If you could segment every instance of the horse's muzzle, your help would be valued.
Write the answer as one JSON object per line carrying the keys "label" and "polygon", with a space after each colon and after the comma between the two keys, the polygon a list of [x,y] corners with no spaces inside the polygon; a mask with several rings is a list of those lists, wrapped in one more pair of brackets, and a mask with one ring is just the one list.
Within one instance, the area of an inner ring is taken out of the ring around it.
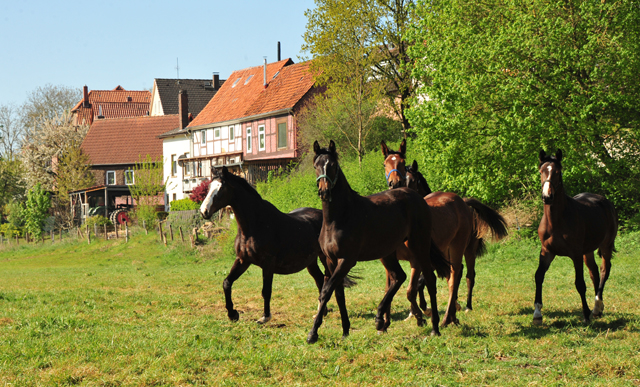
{"label": "horse's muzzle", "polygon": [[544,196],[543,194],[542,198],[544,203],[545,204],[549,205],[553,203],[554,195],[553,193],[552,193],[547,196]]}

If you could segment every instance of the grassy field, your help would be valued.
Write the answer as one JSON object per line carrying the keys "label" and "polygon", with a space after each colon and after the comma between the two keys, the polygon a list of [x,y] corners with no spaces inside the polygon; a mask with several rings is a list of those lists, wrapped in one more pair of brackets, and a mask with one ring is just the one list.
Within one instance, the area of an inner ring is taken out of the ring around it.
{"label": "grassy field", "polygon": [[[343,340],[336,303],[330,302],[331,312],[320,330],[319,343],[308,346],[305,341],[317,303],[317,291],[308,273],[275,277],[272,305],[273,320],[264,327],[254,323],[262,314],[261,269],[252,266],[234,285],[234,301],[241,314],[239,323],[227,320],[221,285],[233,261],[228,246],[220,250],[208,245],[194,250],[177,242],[166,247],[153,235],[137,234],[130,242],[97,240],[93,243],[65,242],[54,245],[0,248],[0,386],[65,385],[108,386],[203,385],[418,385],[539,385],[621,385],[640,386],[640,325],[638,264],[640,256],[640,233],[619,236],[611,276],[605,291],[605,316],[589,325],[583,325],[570,259],[558,256],[547,275],[544,291],[544,326],[531,326],[534,291],[533,275],[537,265],[538,243],[526,240],[491,245],[488,254],[479,260],[474,311],[460,314],[460,325],[442,329],[442,337],[428,337],[430,328],[418,328],[414,321],[402,321],[409,311],[403,288],[393,303],[394,320],[387,334],[377,335],[373,319],[384,288],[384,270],[379,262],[359,264],[356,268],[361,283],[345,292],[353,328],[350,338]],[[444,282],[440,281],[439,296],[441,314],[447,295]],[[588,287],[588,300],[593,303],[593,289]]]}

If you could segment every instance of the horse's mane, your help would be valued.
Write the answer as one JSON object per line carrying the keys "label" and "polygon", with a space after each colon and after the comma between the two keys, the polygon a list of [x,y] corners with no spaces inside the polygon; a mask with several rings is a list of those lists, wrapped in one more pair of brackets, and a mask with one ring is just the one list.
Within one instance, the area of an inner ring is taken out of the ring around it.
{"label": "horse's mane", "polygon": [[551,155],[545,155],[545,157],[541,159],[540,158],[540,163],[539,165],[540,167],[547,162],[552,162],[557,163],[559,167],[562,167],[561,161],[557,160],[557,159],[555,156]]}
{"label": "horse's mane", "polygon": [[230,179],[234,182],[241,186],[243,188],[250,194],[255,197],[261,200],[262,199],[261,195],[257,192],[255,188],[248,183],[245,179],[239,176],[237,176],[229,172],[225,177],[226,179]]}
{"label": "horse's mane", "polygon": [[413,169],[412,166],[407,166],[406,169],[407,173],[410,173],[416,176],[418,183],[427,193],[431,193],[432,191],[422,173],[418,171]]}
{"label": "horse's mane", "polygon": [[338,153],[336,152],[332,152],[327,148],[319,148],[315,155],[316,157],[323,154],[330,155],[334,154],[336,161],[338,161]]}
{"label": "horse's mane", "polygon": [[402,152],[389,149],[387,153],[390,155],[392,154],[396,155],[400,155],[403,159],[406,158],[404,153],[402,153]]}

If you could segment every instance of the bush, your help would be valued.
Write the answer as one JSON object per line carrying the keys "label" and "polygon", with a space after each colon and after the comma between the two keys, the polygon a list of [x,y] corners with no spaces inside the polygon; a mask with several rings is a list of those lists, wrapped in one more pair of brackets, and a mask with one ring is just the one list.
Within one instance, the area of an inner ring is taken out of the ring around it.
{"label": "bush", "polygon": [[12,238],[16,236],[16,235],[21,236],[23,235],[23,231],[19,228],[10,223],[6,223],[1,225],[0,226],[0,234],[2,234],[4,238]]}
{"label": "bush", "polygon": [[154,229],[157,224],[158,220],[156,213],[156,205],[151,205],[139,204],[135,209],[133,214],[139,226],[144,226],[148,230]]}
{"label": "bush", "polygon": [[111,226],[112,222],[107,218],[101,215],[96,215],[94,216],[88,217],[86,221],[86,225],[90,228],[88,229],[93,229],[94,225],[101,227],[105,226],[103,225]]}
{"label": "bush", "polygon": [[176,200],[171,202],[170,205],[170,211],[181,211],[198,209],[200,206],[200,204],[191,200],[190,198],[183,198],[185,199]]}
{"label": "bush", "polygon": [[190,196],[189,197],[193,202],[200,203],[205,199],[208,193],[211,180],[203,180],[198,186],[194,188]]}

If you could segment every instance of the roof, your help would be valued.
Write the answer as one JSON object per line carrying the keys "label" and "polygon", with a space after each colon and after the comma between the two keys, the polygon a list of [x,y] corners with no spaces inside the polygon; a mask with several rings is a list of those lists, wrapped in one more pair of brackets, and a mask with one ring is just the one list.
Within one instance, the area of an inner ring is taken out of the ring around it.
{"label": "roof", "polygon": [[132,117],[148,115],[151,98],[151,93],[148,91],[128,91],[119,86],[111,90],[91,90],[88,94],[89,106],[84,106],[84,100],[80,100],[73,108],[72,111],[76,116],[76,123],[79,124],[85,123],[90,125],[97,116],[101,114],[106,118],[113,118]]}
{"label": "roof", "polygon": [[[178,114],[178,94],[180,90],[186,90],[188,97],[188,111],[195,117],[200,113],[217,92],[220,86],[216,89],[212,84],[212,79],[166,79],[156,78],[155,83],[161,102],[164,114]],[[223,84],[225,80],[219,80],[219,85]]]}
{"label": "roof", "polygon": [[82,144],[82,150],[88,155],[92,165],[119,164],[135,164],[148,155],[154,160],[163,157],[162,140],[157,136],[179,126],[179,115],[164,115],[162,116],[149,116],[113,119],[96,119],[87,134]]}
{"label": "roof", "polygon": [[[240,70],[234,71],[207,105],[195,119],[190,123],[189,128],[220,122],[243,118],[255,114],[260,114],[255,112],[267,112],[274,106],[293,107],[291,103],[298,91],[307,88],[302,95],[308,91],[307,83],[296,83],[295,76],[286,82],[280,76],[284,74],[292,74],[296,71],[284,71],[285,67],[297,66],[309,66],[305,64],[295,65],[291,59],[286,59],[281,61],[267,64],[266,69],[268,86],[265,90],[263,83],[263,65]],[[273,98],[274,102],[270,103]]]}

